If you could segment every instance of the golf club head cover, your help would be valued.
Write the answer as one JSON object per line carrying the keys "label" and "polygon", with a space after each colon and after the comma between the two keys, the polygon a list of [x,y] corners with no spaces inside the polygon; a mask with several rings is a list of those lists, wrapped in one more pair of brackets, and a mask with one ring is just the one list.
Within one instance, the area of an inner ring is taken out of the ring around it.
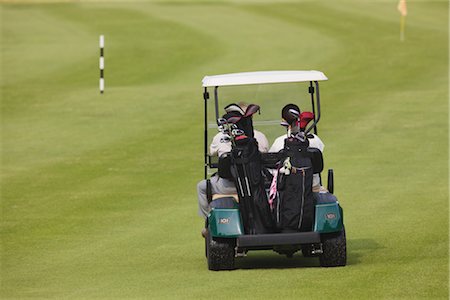
{"label": "golf club head cover", "polygon": [[239,129],[243,130],[246,136],[250,137],[254,137],[253,124],[251,116],[258,111],[259,111],[260,107],[254,104],[250,104],[247,108],[245,112],[236,104],[231,104],[224,108],[228,112],[224,116],[228,123],[236,124]]}
{"label": "golf club head cover", "polygon": [[300,128],[303,132],[304,131],[309,122],[314,119],[314,113],[310,112],[302,112],[300,115]]}
{"label": "golf club head cover", "polygon": [[245,115],[245,113],[243,109],[238,105],[236,103],[232,103],[228,105],[223,109],[228,113],[234,112],[238,112],[241,116]]}
{"label": "golf club head cover", "polygon": [[[231,116],[227,119],[228,123],[236,124],[241,121],[242,117],[240,116]],[[238,127],[239,129],[239,126]]]}
{"label": "golf club head cover", "polygon": [[231,111],[224,114],[222,119],[227,120],[225,121],[229,124],[235,124],[239,122],[241,120],[242,116],[239,112],[235,111]]}
{"label": "golf club head cover", "polygon": [[[299,116],[301,112],[298,106],[294,104],[286,104],[282,109],[282,119],[286,121],[289,125],[293,125],[297,120],[298,122],[298,116]],[[296,113],[292,113],[293,110]]]}
{"label": "golf club head cover", "polygon": [[236,137],[236,141],[243,140],[243,139],[247,139],[248,137],[246,135],[243,135]]}
{"label": "golf club head cover", "polygon": [[253,131],[252,119],[250,118],[246,118],[240,115],[241,114],[235,111],[234,111],[228,113],[224,115],[224,117],[227,121],[230,124],[234,124],[238,127],[236,128],[243,130],[245,136],[253,137],[254,136]]}
{"label": "golf club head cover", "polygon": [[260,110],[260,106],[255,104],[249,104],[245,112],[244,117],[250,117],[254,114]]}

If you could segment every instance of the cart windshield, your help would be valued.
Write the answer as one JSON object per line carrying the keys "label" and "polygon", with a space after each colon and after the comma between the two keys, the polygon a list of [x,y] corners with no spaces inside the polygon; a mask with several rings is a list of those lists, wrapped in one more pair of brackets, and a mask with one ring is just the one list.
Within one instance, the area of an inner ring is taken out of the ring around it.
{"label": "cart windshield", "polygon": [[[280,125],[281,117],[281,110],[283,106],[289,103],[293,103],[298,105],[302,111],[313,111],[311,100],[311,96],[309,93],[310,82],[304,82],[302,83],[290,83],[268,84],[256,85],[226,86],[218,87],[217,91],[218,97],[218,114],[220,118],[225,113],[224,107],[231,103],[235,103],[244,102],[248,104],[256,104],[261,107],[260,114],[255,114],[253,118],[254,129],[260,131],[266,135],[270,146],[276,138],[286,133],[286,129]],[[207,88],[210,95],[207,108],[208,142],[210,143],[215,135],[218,133],[216,119],[216,112],[214,96],[214,88]]]}

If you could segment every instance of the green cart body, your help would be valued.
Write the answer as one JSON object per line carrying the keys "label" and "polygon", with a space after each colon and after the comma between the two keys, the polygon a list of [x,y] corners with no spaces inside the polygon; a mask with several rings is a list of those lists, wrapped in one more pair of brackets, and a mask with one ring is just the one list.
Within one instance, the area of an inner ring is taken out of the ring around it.
{"label": "green cart body", "polygon": [[[245,234],[241,213],[236,202],[232,207],[215,207],[211,209],[206,221],[208,232],[205,239],[206,256],[209,270],[230,270],[235,268],[235,258],[240,257],[245,257],[248,251],[259,250],[271,250],[291,258],[297,251],[301,251],[304,257],[318,257],[322,267],[337,267],[346,265],[346,241],[343,212],[342,208],[334,195],[334,174],[331,168],[328,172],[327,192],[314,193],[315,207],[313,227],[311,231],[291,232],[280,232],[260,234]],[[311,127],[317,135],[317,125],[321,116],[319,89],[319,82],[328,79],[321,71],[270,71],[268,72],[252,72],[207,76],[203,79],[205,120],[204,153],[204,171],[205,179],[208,179],[208,169],[217,168],[217,164],[212,157],[208,155],[208,128],[207,113],[210,96],[208,88],[214,88],[214,98],[215,118],[219,120],[219,110],[218,89],[223,86],[254,85],[285,83],[309,83],[307,90],[311,98],[312,113],[314,111],[314,119]],[[265,162],[265,155],[262,154],[263,165],[270,168]]]}

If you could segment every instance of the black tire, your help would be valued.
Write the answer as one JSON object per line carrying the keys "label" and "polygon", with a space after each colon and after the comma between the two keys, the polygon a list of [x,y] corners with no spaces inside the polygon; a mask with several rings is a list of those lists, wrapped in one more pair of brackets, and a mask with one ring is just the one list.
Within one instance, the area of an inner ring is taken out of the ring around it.
{"label": "black tire", "polygon": [[205,244],[205,257],[208,258],[208,248],[209,240],[208,242],[209,228],[209,222],[208,218],[206,218],[205,223],[205,228],[207,229],[206,236],[204,236]]}
{"label": "black tire", "polygon": [[323,234],[321,236],[322,245],[323,253],[319,256],[320,262],[321,267],[332,267],[345,266],[347,261],[346,246],[346,240],[345,229],[343,228],[340,232]]}
{"label": "black tire", "polygon": [[234,269],[235,249],[235,239],[214,238],[209,234],[207,236],[207,253],[208,269],[216,271],[221,270],[230,270]]}
{"label": "black tire", "polygon": [[[204,238],[205,242],[205,257],[208,258],[209,246],[208,248],[209,244],[208,236],[207,236]],[[210,233],[206,234],[209,235],[209,234]]]}

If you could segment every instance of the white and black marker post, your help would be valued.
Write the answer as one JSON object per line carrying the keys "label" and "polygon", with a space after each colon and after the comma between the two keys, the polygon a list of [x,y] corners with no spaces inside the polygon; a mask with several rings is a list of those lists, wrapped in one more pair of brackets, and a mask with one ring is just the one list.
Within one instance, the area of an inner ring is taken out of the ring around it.
{"label": "white and black marker post", "polygon": [[104,35],[100,35],[99,43],[100,49],[100,58],[99,62],[100,72],[100,80],[99,84],[100,92],[102,95],[104,92],[104,86],[105,88],[104,81]]}

